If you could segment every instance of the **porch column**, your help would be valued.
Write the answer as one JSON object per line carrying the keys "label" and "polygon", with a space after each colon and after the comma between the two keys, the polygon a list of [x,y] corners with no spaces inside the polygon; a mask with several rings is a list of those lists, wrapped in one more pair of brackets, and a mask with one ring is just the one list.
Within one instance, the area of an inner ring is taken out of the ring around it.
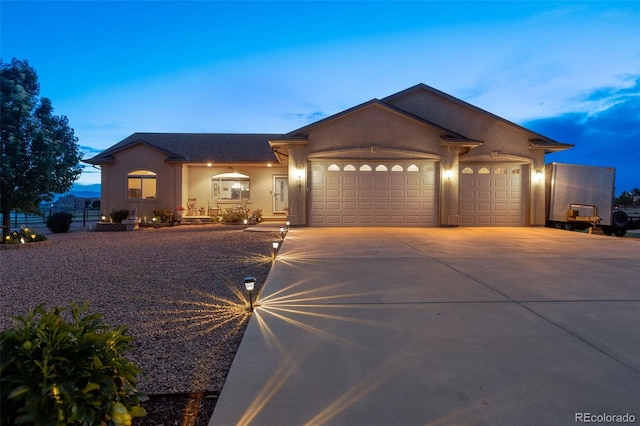
{"label": "porch column", "polygon": [[306,159],[304,155],[304,148],[299,146],[295,146],[288,149],[289,158],[288,171],[289,193],[289,209],[287,218],[293,226],[307,226],[307,181],[308,175]]}
{"label": "porch column", "polygon": [[444,155],[441,161],[440,179],[441,185],[441,221],[441,226],[457,226],[461,224],[461,219],[459,209],[459,160],[460,148],[456,146],[447,146],[444,151]]}

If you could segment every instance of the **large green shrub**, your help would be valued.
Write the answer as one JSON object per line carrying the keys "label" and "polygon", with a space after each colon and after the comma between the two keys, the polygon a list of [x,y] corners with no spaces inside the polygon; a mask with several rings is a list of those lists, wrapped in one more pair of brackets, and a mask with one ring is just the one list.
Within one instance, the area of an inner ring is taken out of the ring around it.
{"label": "large green shrub", "polygon": [[1,424],[26,424],[54,426],[70,425],[130,425],[133,417],[141,417],[147,414],[140,404],[146,397],[136,391],[136,378],[140,373],[139,367],[122,356],[132,346],[132,337],[126,335],[126,329],[122,327],[110,327],[101,323],[102,316],[98,314],[86,314],[89,305],[81,306],[73,305],[70,310],[71,321],[63,318],[64,308],[57,308],[47,311],[40,305],[24,316],[14,318],[15,326],[0,333],[0,398],[2,406]]}
{"label": "large green shrub", "polygon": [[110,213],[110,217],[113,222],[116,223],[120,223],[124,220],[128,219],[130,215],[130,211],[125,209],[121,210],[114,210]]}
{"label": "large green shrub", "polygon": [[51,232],[57,233],[61,233],[68,232],[70,228],[71,224],[73,220],[73,214],[66,212],[59,212],[51,215],[47,218],[46,224],[48,228]]}

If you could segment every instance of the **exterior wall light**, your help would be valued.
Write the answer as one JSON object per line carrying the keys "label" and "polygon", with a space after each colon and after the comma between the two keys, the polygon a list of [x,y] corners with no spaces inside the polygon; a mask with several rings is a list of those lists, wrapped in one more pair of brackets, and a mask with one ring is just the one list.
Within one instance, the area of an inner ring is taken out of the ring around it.
{"label": "exterior wall light", "polygon": [[274,241],[273,243],[272,241],[273,255],[273,260],[275,260],[276,254],[280,243],[278,241]]}
{"label": "exterior wall light", "polygon": [[249,294],[250,307],[250,311],[253,311],[252,290],[253,291],[255,287],[256,278],[249,276],[244,278],[244,285]]}
{"label": "exterior wall light", "polygon": [[535,174],[535,178],[536,182],[543,182],[544,178],[544,174],[543,174],[542,170],[537,170]]}
{"label": "exterior wall light", "polygon": [[452,178],[453,174],[452,170],[450,169],[448,169],[444,171],[444,177],[448,180],[450,180]]}
{"label": "exterior wall light", "polygon": [[304,174],[304,170],[302,169],[297,169],[296,173],[298,181],[298,190],[300,193],[302,186],[302,178]]}

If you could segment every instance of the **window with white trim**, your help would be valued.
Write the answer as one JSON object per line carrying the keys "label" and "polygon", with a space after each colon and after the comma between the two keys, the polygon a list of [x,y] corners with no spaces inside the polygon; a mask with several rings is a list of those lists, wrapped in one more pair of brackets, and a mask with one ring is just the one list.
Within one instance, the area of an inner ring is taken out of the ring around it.
{"label": "window with white trim", "polygon": [[231,173],[225,173],[212,176],[211,181],[211,194],[213,199],[220,201],[243,200],[243,199],[248,200],[250,197],[250,181],[249,176],[242,174],[233,172]]}
{"label": "window with white trim", "polygon": [[156,198],[157,186],[157,174],[148,170],[135,170],[137,171],[130,172],[127,177],[127,199],[152,199]]}

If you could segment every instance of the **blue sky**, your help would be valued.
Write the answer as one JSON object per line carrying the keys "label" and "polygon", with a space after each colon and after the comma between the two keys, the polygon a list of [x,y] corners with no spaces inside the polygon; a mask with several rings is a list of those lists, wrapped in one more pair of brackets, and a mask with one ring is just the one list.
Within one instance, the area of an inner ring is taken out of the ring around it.
{"label": "blue sky", "polygon": [[[617,167],[617,192],[640,186],[640,1],[515,1],[503,2],[393,1],[312,2],[118,1],[0,1],[2,60],[27,59],[38,72],[42,95],[51,98],[56,113],[68,116],[87,158],[137,131],[164,132],[245,132],[284,133],[369,100],[387,96],[422,82],[563,143],[576,144],[573,150],[549,155],[546,160]],[[98,171],[88,168],[79,183],[99,183]]]}

